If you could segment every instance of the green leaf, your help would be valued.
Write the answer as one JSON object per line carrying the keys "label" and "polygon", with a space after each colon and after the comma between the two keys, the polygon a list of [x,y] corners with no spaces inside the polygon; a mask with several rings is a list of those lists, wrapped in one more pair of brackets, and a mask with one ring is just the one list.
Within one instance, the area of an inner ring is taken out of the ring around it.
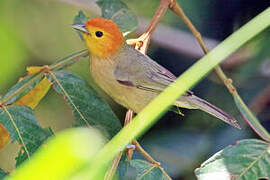
{"label": "green leaf", "polygon": [[12,106],[4,107],[0,109],[0,122],[8,131],[10,135],[10,137],[13,142],[16,141],[23,146],[24,150],[24,151],[20,156],[19,162],[17,162],[17,165],[32,155],[45,140],[53,134],[50,130],[42,129],[39,125],[35,117],[32,109],[25,106],[21,106],[13,105]]}
{"label": "green leaf", "polygon": [[260,140],[252,139],[249,139],[240,141],[235,145],[227,147],[214,155],[209,159],[202,164],[201,167],[195,170],[195,174],[199,180],[217,179],[224,180],[231,179],[233,178],[239,180],[254,180],[265,177],[270,177],[270,144],[266,142]]}
{"label": "green leaf", "polygon": [[131,166],[132,166],[137,169],[136,170],[137,175],[136,179],[143,180],[165,180],[166,178],[163,174],[159,167],[157,167],[154,165],[148,162],[143,160],[135,159],[130,161]]}
{"label": "green leaf", "polygon": [[101,9],[102,11],[102,17],[113,20],[118,26],[123,34],[125,35],[133,31],[137,28],[138,22],[136,17],[128,8],[126,4],[125,4],[120,0],[98,0],[97,3]]}
{"label": "green leaf", "polygon": [[0,180],[4,178],[7,174],[5,171],[0,168]]}
{"label": "green leaf", "polygon": [[11,98],[6,104],[11,104],[15,102],[19,99],[25,95],[39,83],[43,78],[40,74],[36,74],[25,77],[22,81],[21,81],[15,84],[8,92],[3,98],[4,100],[16,92],[17,90],[22,88],[26,83],[30,85],[26,87],[24,91],[22,91]]}
{"label": "green leaf", "polygon": [[78,15],[76,15],[73,22],[75,23],[73,24],[81,24],[87,21],[89,18],[85,16],[86,15],[82,12],[84,11],[80,11],[79,10]]}
{"label": "green leaf", "polygon": [[49,80],[55,84],[54,89],[59,93],[63,95],[68,103],[71,107],[75,118],[79,125],[84,125],[93,126],[101,130],[111,138],[121,129],[121,125],[119,120],[105,101],[98,97],[95,91],[82,79],[77,75],[71,72],[65,71],[53,71],[48,77]]}

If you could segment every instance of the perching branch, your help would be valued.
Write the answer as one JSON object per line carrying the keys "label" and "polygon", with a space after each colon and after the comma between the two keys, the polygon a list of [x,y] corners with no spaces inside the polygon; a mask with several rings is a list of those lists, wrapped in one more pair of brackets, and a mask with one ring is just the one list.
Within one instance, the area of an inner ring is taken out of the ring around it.
{"label": "perching branch", "polygon": [[[170,3],[170,0],[161,0],[160,4],[157,9],[149,25],[148,25],[146,30],[139,38],[135,39],[131,39],[127,40],[127,43],[131,45],[135,46],[135,48],[141,52],[141,53],[146,54],[150,41],[152,35],[161,19],[164,15]],[[133,140],[133,145],[135,145],[135,149],[141,154],[151,163],[156,166],[160,168],[165,177],[169,180],[171,180],[170,176],[168,175],[164,169],[160,165],[160,163],[153,159],[150,154],[147,153],[142,147],[137,140]],[[126,114],[126,119],[125,124],[127,124],[131,121],[133,116],[133,112],[129,109]],[[127,152],[127,159],[131,159],[131,157],[133,153],[133,149],[128,149]]]}
{"label": "perching branch", "polygon": [[[135,48],[141,52],[141,53],[146,54],[150,41],[151,37],[159,22],[165,13],[167,9],[170,2],[170,0],[161,0],[160,4],[154,15],[154,17],[148,26],[146,30],[139,38],[135,39],[131,39],[127,40],[127,43],[131,45],[135,46]],[[135,149],[141,154],[151,163],[156,166],[160,168],[163,173],[167,178],[167,179],[171,179],[169,176],[160,165],[160,163],[154,160],[142,147],[138,142],[137,140],[133,140],[132,144],[135,145]],[[128,110],[126,113],[125,124],[126,126],[132,119],[134,114],[132,110]],[[132,158],[133,153],[134,149],[130,148],[126,150],[127,156],[127,160],[131,160]],[[113,167],[117,167],[119,162],[120,161],[116,161],[117,158],[123,154],[121,153],[120,153],[113,162],[113,163],[109,171],[110,172]],[[113,176],[113,174],[111,174],[111,179]]]}

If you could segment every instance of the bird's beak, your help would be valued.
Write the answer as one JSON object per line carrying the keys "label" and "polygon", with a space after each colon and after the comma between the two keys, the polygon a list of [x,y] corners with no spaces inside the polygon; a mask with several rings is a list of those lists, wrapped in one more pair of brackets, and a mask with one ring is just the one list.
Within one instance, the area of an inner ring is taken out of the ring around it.
{"label": "bird's beak", "polygon": [[73,24],[72,26],[74,29],[87,34],[90,34],[88,30],[85,28],[85,24]]}

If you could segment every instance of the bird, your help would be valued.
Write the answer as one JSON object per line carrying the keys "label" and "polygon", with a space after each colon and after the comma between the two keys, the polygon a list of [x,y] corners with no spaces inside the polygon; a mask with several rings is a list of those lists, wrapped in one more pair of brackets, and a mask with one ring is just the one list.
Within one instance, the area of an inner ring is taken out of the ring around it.
{"label": "bird", "polygon": [[[89,52],[90,74],[98,86],[102,89],[115,101],[126,108],[138,113],[151,101],[156,97],[168,86],[176,80],[176,76],[146,55],[141,53],[133,47],[127,44],[122,33],[116,23],[111,20],[100,17],[94,17],[81,24],[73,24],[72,27],[76,30],[82,33],[84,40]],[[241,129],[235,118],[226,113],[219,108],[204,100],[196,96],[193,92],[189,90],[183,95],[177,99],[173,105],[180,108],[193,109],[199,109],[210,114],[219,119],[239,129]]]}

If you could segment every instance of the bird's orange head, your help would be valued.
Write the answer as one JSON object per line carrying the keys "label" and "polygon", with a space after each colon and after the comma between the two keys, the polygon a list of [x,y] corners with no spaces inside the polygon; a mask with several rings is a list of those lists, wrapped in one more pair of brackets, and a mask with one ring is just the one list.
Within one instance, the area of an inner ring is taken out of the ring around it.
{"label": "bird's orange head", "polygon": [[75,24],[71,26],[74,28],[82,32],[86,45],[87,46],[89,50],[91,55],[94,56],[101,58],[107,58],[114,55],[114,54],[118,52],[122,45],[124,41],[124,37],[123,37],[122,33],[116,24],[111,20],[106,19],[98,17],[97,18],[93,18],[89,20],[83,24]]}

